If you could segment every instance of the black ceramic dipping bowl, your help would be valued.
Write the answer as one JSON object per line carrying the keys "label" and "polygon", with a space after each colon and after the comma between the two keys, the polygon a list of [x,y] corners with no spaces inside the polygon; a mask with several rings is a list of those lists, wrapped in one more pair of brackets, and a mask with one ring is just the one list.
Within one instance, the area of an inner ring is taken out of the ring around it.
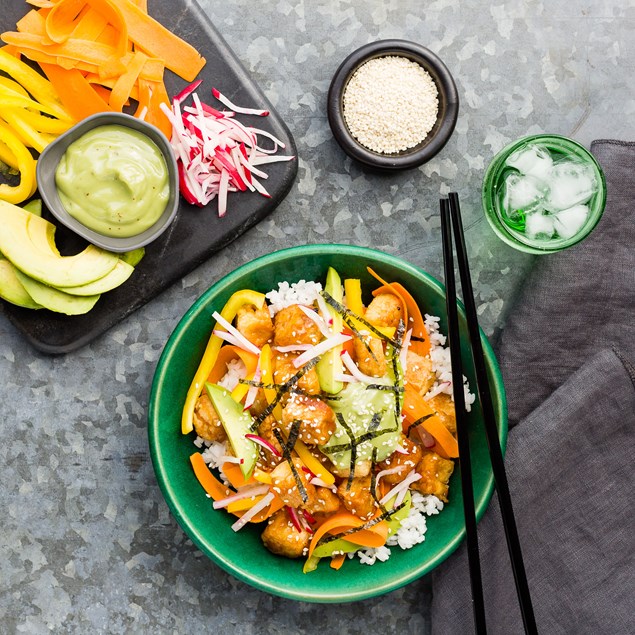
{"label": "black ceramic dipping bowl", "polygon": [[[391,39],[378,41],[363,46],[356,50],[345,59],[337,70],[331,82],[327,99],[327,112],[330,126],[335,138],[346,154],[368,167],[388,171],[415,168],[430,160],[444,147],[453,132],[458,115],[459,103],[458,93],[453,78],[445,64],[432,52],[419,44],[405,40]],[[387,56],[400,56],[419,64],[429,73],[438,91],[438,115],[435,124],[424,140],[412,148],[396,153],[379,153],[365,147],[354,138],[346,124],[343,112],[343,98],[348,82],[359,67],[369,60]]]}

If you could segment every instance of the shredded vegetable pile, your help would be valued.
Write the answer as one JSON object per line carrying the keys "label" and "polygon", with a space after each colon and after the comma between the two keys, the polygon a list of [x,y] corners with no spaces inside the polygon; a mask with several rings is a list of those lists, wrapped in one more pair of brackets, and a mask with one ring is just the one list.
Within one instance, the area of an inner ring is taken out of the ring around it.
{"label": "shredded vegetable pile", "polygon": [[145,0],[29,0],[34,7],[16,24],[16,31],[5,31],[0,37],[7,45],[3,49],[12,55],[25,57],[37,63],[50,81],[65,107],[77,122],[98,112],[119,111],[132,99],[139,103],[135,115],[157,126],[169,137],[171,132],[169,122],[160,107],[162,103],[168,104],[169,100],[164,83],[164,69],[169,69],[187,81],[193,81],[206,62],[197,50],[150,16]]}
{"label": "shredded vegetable pile", "polygon": [[[201,101],[195,90],[203,83],[199,80],[190,85],[172,100],[172,109],[163,104],[162,108],[172,125],[171,143],[177,159],[181,195],[191,204],[204,207],[218,196],[218,217],[224,216],[227,210],[227,196],[229,192],[246,191],[256,192],[266,197],[271,197],[259,179],[265,179],[269,176],[257,167],[269,163],[292,160],[295,156],[275,154],[279,148],[285,149],[285,144],[269,132],[246,125],[237,120],[236,114],[268,116],[269,111],[237,106],[216,89],[212,89],[212,96],[229,109],[221,111]],[[258,136],[267,138],[274,146],[266,149],[259,141]],[[193,105],[185,105],[185,101],[191,96]]]}
{"label": "shredded vegetable pile", "polygon": [[438,513],[448,499],[449,481],[458,452],[452,388],[443,374],[448,370],[432,360],[444,358],[443,337],[438,331],[438,319],[425,315],[407,290],[399,283],[388,283],[369,270],[379,283],[364,305],[360,279],[342,279],[331,267],[324,283],[281,284],[266,295],[252,290],[237,291],[214,317],[216,324],[187,396],[182,419],[182,433],[195,432],[198,450],[191,454],[191,465],[197,478],[216,508],[236,516],[232,529],[237,532],[249,523],[262,523],[262,543],[275,555],[304,559],[304,572],[312,572],[325,557],[335,570],[356,553],[364,564],[387,559],[392,545],[408,548],[423,540],[426,514]]}

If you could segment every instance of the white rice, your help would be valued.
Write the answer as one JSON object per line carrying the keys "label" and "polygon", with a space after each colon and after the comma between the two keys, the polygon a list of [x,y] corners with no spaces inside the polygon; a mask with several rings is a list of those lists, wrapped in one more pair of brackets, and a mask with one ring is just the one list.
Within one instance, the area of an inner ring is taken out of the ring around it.
{"label": "white rice", "polygon": [[313,304],[322,290],[322,285],[318,282],[301,280],[295,283],[282,282],[278,283],[278,289],[268,292],[265,296],[270,303],[269,308],[272,317],[279,311],[284,308],[293,304],[300,304],[305,306],[309,306]]}
{"label": "white rice", "polygon": [[[439,332],[439,317],[424,314],[424,323],[428,332],[431,344],[430,357],[432,362],[432,366],[437,378],[430,390],[424,397],[424,399],[429,399],[440,393],[446,393],[454,397],[453,390],[450,349],[445,346],[447,340],[446,336]],[[467,412],[471,412],[471,406],[475,401],[475,396],[470,390],[467,378],[463,375],[463,384],[465,403]]]}
{"label": "white rice", "polygon": [[246,366],[240,358],[230,360],[227,364],[227,371],[218,383],[218,385],[231,392],[235,389],[239,382],[239,379],[242,379],[246,377]]}
{"label": "white rice", "polygon": [[361,549],[349,555],[351,558],[357,556],[362,564],[372,565],[378,560],[384,562],[391,556],[391,547],[398,547],[407,550],[424,541],[427,528],[426,516],[437,515],[444,507],[444,503],[434,495],[423,495],[415,491],[411,491],[412,505],[408,515],[402,522],[398,530],[387,539],[386,545],[378,548]]}

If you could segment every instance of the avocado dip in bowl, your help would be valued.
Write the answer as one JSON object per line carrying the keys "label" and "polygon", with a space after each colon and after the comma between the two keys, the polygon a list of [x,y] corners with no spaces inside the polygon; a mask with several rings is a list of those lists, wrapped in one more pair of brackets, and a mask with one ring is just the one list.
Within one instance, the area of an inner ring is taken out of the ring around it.
{"label": "avocado dip in bowl", "polygon": [[41,154],[37,164],[37,180],[40,193],[45,204],[58,221],[93,244],[113,252],[125,252],[147,245],[165,232],[176,215],[179,203],[178,172],[174,155],[169,141],[159,129],[148,123],[125,113],[99,113],[83,120],[47,146]]}
{"label": "avocado dip in bowl", "polygon": [[[231,530],[235,518],[221,509],[215,509],[193,472],[189,457],[198,450],[194,444],[196,433],[181,434],[181,418],[188,391],[208,343],[214,323],[213,312],[220,312],[234,292],[247,289],[265,293],[277,288],[279,282],[318,281],[323,283],[328,269],[332,267],[346,277],[360,279],[365,302],[371,301],[370,290],[378,286],[368,270],[369,266],[385,280],[403,285],[426,314],[440,317],[440,333],[446,332],[444,288],[440,283],[424,271],[396,257],[375,250],[347,245],[305,245],[272,253],[245,264],[211,286],[184,315],[167,342],[157,366],[149,400],[149,444],[157,481],[172,513],[194,544],[217,565],[241,580],[263,591],[284,597],[309,602],[335,603],[362,600],[386,593],[416,580],[433,569],[457,548],[465,535],[458,464],[450,480],[449,499],[441,513],[428,517],[425,541],[407,550],[392,547],[390,559],[367,566],[359,558],[347,559],[338,571],[323,563],[310,573],[303,573],[303,559],[287,559],[266,551],[261,540],[264,523],[248,524],[238,531]],[[482,516],[492,494],[493,483],[480,406],[474,403],[469,414],[475,505],[478,518]],[[481,334],[502,447],[506,444],[507,424],[506,401],[501,375],[490,345]],[[475,379],[470,370],[466,375],[471,386],[475,387]],[[468,370],[469,350],[461,352]],[[461,312],[460,328],[466,332],[465,318]]]}

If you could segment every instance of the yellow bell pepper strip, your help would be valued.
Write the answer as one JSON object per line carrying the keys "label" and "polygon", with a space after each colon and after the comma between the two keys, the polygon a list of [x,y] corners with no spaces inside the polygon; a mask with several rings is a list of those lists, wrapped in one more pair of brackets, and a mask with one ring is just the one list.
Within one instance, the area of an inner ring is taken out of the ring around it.
{"label": "yellow bell pepper strip", "polygon": [[[209,340],[187,394],[182,414],[181,429],[183,434],[189,434],[193,429],[193,415],[196,402],[215,363],[224,340],[213,334]],[[231,296],[223,308],[220,314],[227,322],[232,322],[240,308],[246,304],[251,304],[261,309],[265,302],[265,294],[250,290],[239,290]]]}
{"label": "yellow bell pepper strip", "polygon": [[15,162],[20,175],[20,183],[16,186],[11,186],[7,184],[0,184],[0,199],[13,204],[21,203],[32,196],[36,189],[36,162],[27,148],[5,123],[0,122],[0,141],[5,145],[15,158]]}
{"label": "yellow bell pepper strip", "polygon": [[409,426],[418,422],[435,440],[446,457],[450,458],[454,458],[458,457],[458,444],[455,438],[443,423],[437,414],[425,400],[410,384],[406,384],[403,397],[404,401],[403,408],[404,418],[404,433],[408,430]]}
{"label": "yellow bell pepper strip", "polygon": [[[345,299],[347,308],[358,316],[363,317],[365,311],[362,299],[361,281],[358,279],[344,279],[344,285]],[[353,320],[353,323],[357,330],[362,330],[364,327],[363,323]]]}
{"label": "yellow bell pepper strip", "polygon": [[[38,112],[45,113],[53,117],[57,118],[53,110],[49,106],[41,104],[27,96],[27,97],[18,94],[11,89],[0,84],[0,104],[3,108],[20,108],[27,109],[31,112]],[[70,119],[60,119],[58,120],[72,127],[73,123]]]}
{"label": "yellow bell pepper strip", "polygon": [[17,95],[27,98],[29,98],[29,94],[20,84],[9,78],[4,76],[0,75],[0,89],[5,93],[12,96]]}
{"label": "yellow bell pepper strip", "polygon": [[41,153],[44,149],[55,137],[45,133],[41,133],[36,130],[32,126],[20,112],[14,109],[2,109],[2,117],[12,128],[19,137],[25,144]]}
{"label": "yellow bell pepper strip", "polygon": [[15,156],[4,142],[0,141],[0,161],[13,170],[17,175],[18,171],[18,164]]}
{"label": "yellow bell pepper strip", "polygon": [[5,46],[0,49],[0,70],[4,71],[7,75],[20,84],[38,101],[44,106],[48,106],[57,117],[61,119],[72,119],[67,111],[62,105],[52,84],[24,62],[6,52]]}
{"label": "yellow bell pepper strip", "polygon": [[[273,376],[272,361],[271,348],[269,344],[265,344],[261,349],[260,360],[261,380],[263,384],[273,384]],[[276,391],[272,388],[265,388],[264,391],[265,398],[268,404],[270,404],[276,399]]]}
{"label": "yellow bell pepper strip", "polygon": [[334,484],[335,480],[334,475],[327,470],[311,453],[305,444],[297,438],[296,440],[293,449],[304,464],[313,474],[330,486]]}

